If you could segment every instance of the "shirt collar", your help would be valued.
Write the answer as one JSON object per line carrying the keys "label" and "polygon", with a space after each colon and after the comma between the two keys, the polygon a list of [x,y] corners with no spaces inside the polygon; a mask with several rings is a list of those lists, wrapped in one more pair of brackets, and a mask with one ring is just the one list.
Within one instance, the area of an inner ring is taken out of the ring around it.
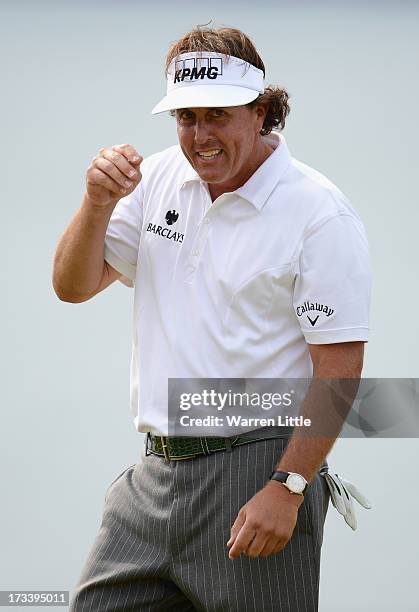
{"label": "shirt collar", "polygon": [[[244,185],[232,193],[246,200],[250,203],[259,211],[261,210],[286,170],[291,160],[291,156],[284,137],[280,132],[271,132],[268,138],[276,145],[276,148],[262,164],[257,169]],[[199,176],[190,164],[187,161],[188,167],[179,188],[182,188],[187,182],[194,181],[202,182]]]}

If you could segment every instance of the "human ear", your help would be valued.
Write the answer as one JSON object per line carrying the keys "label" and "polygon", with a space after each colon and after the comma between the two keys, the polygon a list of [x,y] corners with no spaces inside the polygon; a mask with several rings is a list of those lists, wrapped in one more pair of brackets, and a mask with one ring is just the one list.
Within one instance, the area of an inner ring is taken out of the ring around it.
{"label": "human ear", "polygon": [[257,128],[258,132],[262,129],[265,119],[267,112],[267,105],[263,104],[256,104],[254,108],[256,116]]}

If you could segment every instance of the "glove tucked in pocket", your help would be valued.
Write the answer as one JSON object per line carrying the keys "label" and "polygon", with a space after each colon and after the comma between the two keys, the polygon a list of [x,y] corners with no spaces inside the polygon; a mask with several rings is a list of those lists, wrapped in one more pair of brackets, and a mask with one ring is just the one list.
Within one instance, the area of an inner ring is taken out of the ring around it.
{"label": "glove tucked in pocket", "polygon": [[319,473],[325,478],[330,491],[332,503],[339,513],[343,516],[346,523],[355,531],[357,527],[357,523],[354,506],[353,507],[352,497],[356,499],[358,503],[367,509],[371,509],[371,505],[366,498],[353,483],[344,479],[337,474],[330,472],[329,466],[321,469]]}

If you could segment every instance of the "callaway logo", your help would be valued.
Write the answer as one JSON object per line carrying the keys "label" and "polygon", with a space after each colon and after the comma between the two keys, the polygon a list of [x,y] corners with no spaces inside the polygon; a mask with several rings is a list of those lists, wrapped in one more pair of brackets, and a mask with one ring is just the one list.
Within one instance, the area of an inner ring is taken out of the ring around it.
{"label": "callaway logo", "polygon": [[207,78],[213,80],[223,73],[222,70],[222,58],[209,58],[202,57],[200,58],[191,58],[183,60],[178,60],[175,64],[174,83],[183,82],[186,78],[188,81]]}
{"label": "callaway logo", "polygon": [[170,225],[174,224],[178,219],[179,215],[175,210],[173,210],[167,212],[165,218],[167,224]]}
{"label": "callaway logo", "polygon": [[[146,231],[151,232],[155,234],[170,240],[181,243],[183,242],[184,234],[171,230],[166,227],[162,227],[161,225],[157,225],[150,222],[148,223]],[[179,213],[174,210],[170,210],[166,212],[165,220],[167,225],[175,224],[179,217]]]}
{"label": "callaway logo", "polygon": [[317,316],[313,321],[307,314],[307,318],[310,322],[313,327],[317,321],[319,317],[319,315],[317,315]]}
{"label": "callaway logo", "polygon": [[[300,317],[304,314],[310,311],[318,311],[326,315],[326,317],[330,317],[334,313],[334,309],[326,305],[318,303],[313,303],[309,301],[305,301],[303,305],[297,307],[296,312],[297,316]],[[307,318],[313,328],[318,320],[320,315],[314,316],[313,313],[310,317],[307,313]]]}

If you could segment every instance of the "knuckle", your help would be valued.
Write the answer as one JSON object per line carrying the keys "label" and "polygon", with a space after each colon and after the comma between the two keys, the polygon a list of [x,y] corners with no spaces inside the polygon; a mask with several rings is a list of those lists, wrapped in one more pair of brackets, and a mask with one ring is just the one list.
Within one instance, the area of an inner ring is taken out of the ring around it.
{"label": "knuckle", "polygon": [[126,190],[119,185],[119,184],[115,182],[110,179],[108,179],[108,183],[109,187],[110,190],[125,194]]}
{"label": "knuckle", "polygon": [[263,530],[264,532],[264,529],[262,529],[262,526],[259,520],[255,518],[251,519],[250,520],[249,518],[248,525],[251,529],[258,530]]}
{"label": "knuckle", "polygon": [[106,148],[102,149],[99,156],[97,157],[100,159],[108,159],[110,158],[112,153],[110,149]]}
{"label": "knuckle", "polygon": [[114,164],[110,161],[106,159],[105,159],[103,163],[103,167],[106,172],[110,173],[112,172],[114,168]]}
{"label": "knuckle", "polygon": [[87,171],[87,179],[89,182],[93,182],[97,174],[97,171],[95,167],[90,166]]}
{"label": "knuckle", "polygon": [[109,188],[112,183],[113,182],[109,180],[109,178],[102,174],[103,175],[99,176],[97,181],[95,182],[98,184],[107,188]]}

